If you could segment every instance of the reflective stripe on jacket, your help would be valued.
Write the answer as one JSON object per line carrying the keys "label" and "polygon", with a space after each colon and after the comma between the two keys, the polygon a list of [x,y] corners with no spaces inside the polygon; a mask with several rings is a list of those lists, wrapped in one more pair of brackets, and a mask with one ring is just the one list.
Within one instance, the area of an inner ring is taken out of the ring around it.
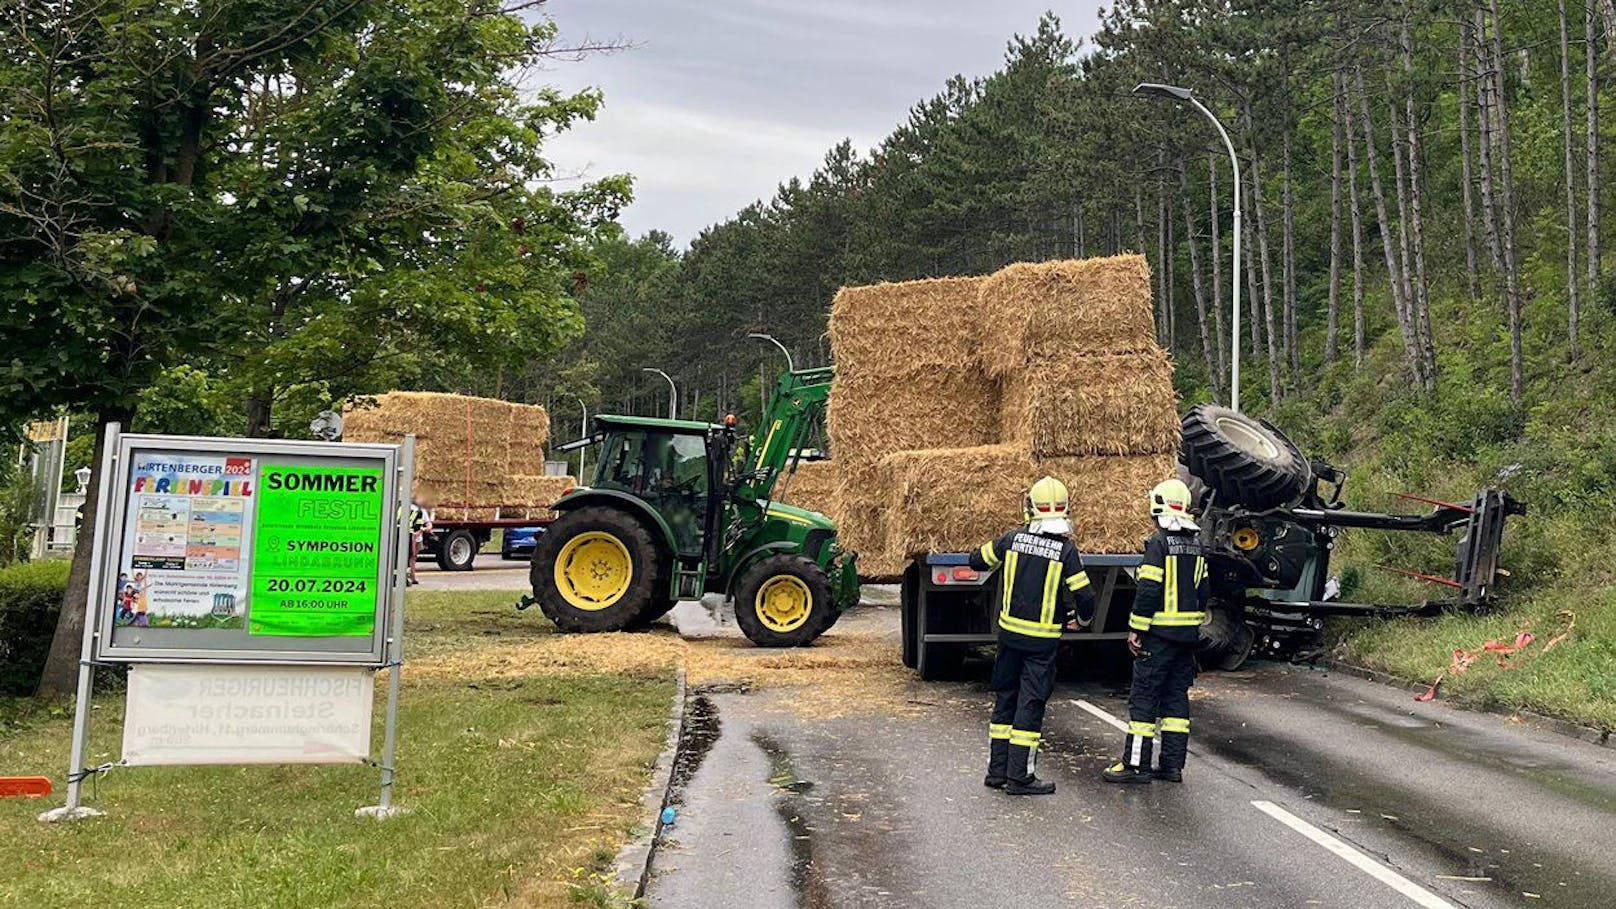
{"label": "reflective stripe on jacket", "polygon": [[970,565],[979,570],[1000,570],[998,625],[1004,632],[1053,643],[1059,639],[1072,610],[1071,601],[1075,598],[1080,621],[1086,622],[1093,610],[1093,595],[1077,549],[1067,537],[1038,534],[1019,528],[985,544],[970,556]]}
{"label": "reflective stripe on jacket", "polygon": [[1206,606],[1210,590],[1207,562],[1202,548],[1194,534],[1159,531],[1146,541],[1144,560],[1136,574],[1137,588],[1129,624],[1131,630],[1139,632],[1152,631],[1174,640],[1194,640],[1199,636],[1198,629],[1207,619]]}

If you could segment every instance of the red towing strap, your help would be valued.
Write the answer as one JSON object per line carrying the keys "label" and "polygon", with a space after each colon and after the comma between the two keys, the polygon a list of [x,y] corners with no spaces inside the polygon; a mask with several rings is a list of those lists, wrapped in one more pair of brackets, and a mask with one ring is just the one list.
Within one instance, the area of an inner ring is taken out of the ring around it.
{"label": "red towing strap", "polygon": [[[1448,676],[1464,674],[1481,655],[1492,654],[1499,667],[1510,671],[1519,665],[1520,659],[1530,655],[1530,648],[1537,640],[1537,636],[1529,630],[1529,623],[1519,630],[1511,642],[1491,640],[1472,650],[1454,649],[1449,667],[1435,680],[1428,690],[1414,699],[1418,702],[1429,702],[1437,697],[1439,687]],[[1563,629],[1535,652],[1540,655],[1554,648],[1570,636],[1575,627],[1576,617],[1574,612],[1567,610],[1558,613],[1557,618],[1564,622]],[[1519,657],[1513,663],[1510,659],[1513,655]]]}

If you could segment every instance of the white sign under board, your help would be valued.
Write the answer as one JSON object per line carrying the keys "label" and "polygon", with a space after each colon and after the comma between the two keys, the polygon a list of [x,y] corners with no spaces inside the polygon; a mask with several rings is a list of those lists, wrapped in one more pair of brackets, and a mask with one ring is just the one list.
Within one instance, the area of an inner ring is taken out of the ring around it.
{"label": "white sign under board", "polygon": [[132,765],[324,763],[361,763],[369,757],[374,675],[366,668],[225,665],[142,664],[130,669],[123,740],[123,762]]}

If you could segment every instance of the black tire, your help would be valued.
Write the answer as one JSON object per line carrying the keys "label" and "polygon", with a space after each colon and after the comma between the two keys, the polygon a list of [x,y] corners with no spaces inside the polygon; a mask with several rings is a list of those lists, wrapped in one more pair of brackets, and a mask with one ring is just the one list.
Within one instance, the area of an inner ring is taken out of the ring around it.
{"label": "black tire", "polygon": [[1200,656],[1202,665],[1224,671],[1234,671],[1243,666],[1251,654],[1255,640],[1255,633],[1237,610],[1215,606],[1210,610],[1209,621],[1200,628]]}
{"label": "black tire", "polygon": [[1296,445],[1271,424],[1223,407],[1199,404],[1184,415],[1181,460],[1190,473],[1201,480],[1216,494],[1217,505],[1240,506],[1257,512],[1298,502],[1309,487],[1312,469]]}
{"label": "black tire", "polygon": [[437,562],[443,571],[472,571],[480,547],[475,535],[471,530],[457,529],[442,537],[437,552]]}
{"label": "black tire", "polygon": [[[616,508],[596,506],[565,512],[536,542],[529,579],[542,612],[565,633],[588,633],[619,631],[643,623],[654,607],[666,603],[667,554],[639,520]],[[575,585],[597,581],[602,585],[592,590]],[[625,575],[627,580],[614,589],[613,579]],[[616,561],[626,557],[629,567],[625,572]],[[593,604],[587,608],[582,603],[593,598]]]}
{"label": "black tire", "polygon": [[[804,557],[792,555],[775,555],[759,561],[744,572],[736,588],[735,609],[737,623],[745,636],[759,646],[772,647],[807,646],[824,631],[834,607],[829,579],[819,565]],[[794,596],[807,598],[798,605],[807,607],[805,613],[784,614],[766,608],[766,603],[773,602],[775,597],[790,597]]]}

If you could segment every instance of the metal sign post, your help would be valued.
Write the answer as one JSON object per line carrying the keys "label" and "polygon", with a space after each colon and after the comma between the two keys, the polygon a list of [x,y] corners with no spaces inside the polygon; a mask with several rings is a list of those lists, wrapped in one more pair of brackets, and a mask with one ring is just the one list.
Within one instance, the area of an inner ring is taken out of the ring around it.
{"label": "metal sign post", "polygon": [[[357,809],[354,816],[362,818],[387,819],[408,813],[409,809],[393,805],[392,798],[395,773],[395,755],[403,657],[402,639],[408,565],[401,557],[396,563],[393,581],[394,604],[389,632],[389,681],[381,771],[381,790],[378,804]],[[402,450],[401,479],[399,485],[398,508],[407,516],[411,500],[410,492],[413,488],[415,436],[411,434],[404,439]],[[398,552],[408,552],[411,541],[411,530],[409,520],[399,520]]]}

